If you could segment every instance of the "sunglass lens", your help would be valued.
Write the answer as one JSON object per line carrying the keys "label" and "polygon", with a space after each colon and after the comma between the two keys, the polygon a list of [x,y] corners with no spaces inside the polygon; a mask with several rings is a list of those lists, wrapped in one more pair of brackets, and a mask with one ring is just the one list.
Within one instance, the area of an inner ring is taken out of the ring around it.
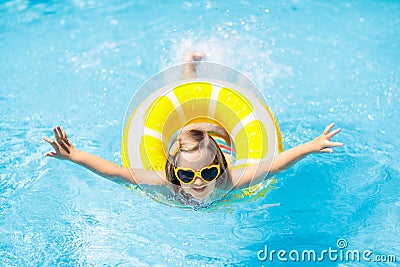
{"label": "sunglass lens", "polygon": [[212,181],[214,179],[218,176],[218,168],[216,167],[210,167],[212,168],[203,169],[201,173],[202,176],[204,180],[208,181]]}
{"label": "sunglass lens", "polygon": [[194,177],[194,173],[193,171],[185,170],[179,170],[177,173],[178,176],[180,180],[184,183],[188,183],[192,181]]}

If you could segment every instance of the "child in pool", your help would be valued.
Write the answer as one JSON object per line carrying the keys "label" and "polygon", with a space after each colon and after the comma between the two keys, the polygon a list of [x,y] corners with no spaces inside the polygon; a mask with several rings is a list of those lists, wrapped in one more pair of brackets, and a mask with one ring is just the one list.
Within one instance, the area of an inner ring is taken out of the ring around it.
{"label": "child in pool", "polygon": [[[69,160],[113,181],[122,181],[137,184],[162,185],[175,185],[174,190],[179,190],[182,194],[201,200],[210,196],[216,188],[224,190],[235,188],[243,188],[257,183],[289,168],[294,164],[308,155],[315,153],[333,153],[333,147],[342,146],[341,142],[332,142],[331,138],[340,132],[340,129],[332,130],[335,124],[328,125],[322,134],[311,141],[287,150],[264,162],[241,168],[230,169],[230,161],[233,154],[229,134],[221,127],[208,123],[194,123],[184,127],[172,143],[166,163],[165,171],[155,171],[143,169],[127,168],[121,167],[116,164],[96,156],[77,149],[72,145],[63,129],[59,126],[53,128],[55,140],[43,136],[45,141],[51,144],[55,151],[47,152],[45,156]],[[186,55],[183,67],[183,79],[188,79],[196,77],[195,61],[203,58],[203,54],[195,53],[190,53]]]}

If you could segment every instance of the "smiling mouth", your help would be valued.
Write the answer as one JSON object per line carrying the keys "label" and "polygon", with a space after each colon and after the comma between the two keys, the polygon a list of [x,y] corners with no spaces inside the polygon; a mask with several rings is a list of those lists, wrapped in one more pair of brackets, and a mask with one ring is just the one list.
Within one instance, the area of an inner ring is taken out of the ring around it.
{"label": "smiling mouth", "polygon": [[201,187],[194,187],[192,188],[195,192],[200,193],[204,192],[207,186],[203,186]]}

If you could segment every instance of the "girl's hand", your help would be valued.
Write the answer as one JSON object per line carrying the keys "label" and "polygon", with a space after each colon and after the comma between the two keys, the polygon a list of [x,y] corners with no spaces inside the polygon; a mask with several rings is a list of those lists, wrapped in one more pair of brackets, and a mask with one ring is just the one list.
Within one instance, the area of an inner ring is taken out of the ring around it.
{"label": "girl's hand", "polygon": [[342,130],[339,128],[331,132],[332,128],[336,125],[332,123],[326,127],[322,135],[309,142],[308,144],[310,148],[313,153],[333,153],[333,151],[332,147],[343,146],[343,143],[330,141],[332,137],[339,133]]}
{"label": "girl's hand", "polygon": [[184,63],[191,63],[195,61],[200,61],[204,59],[205,55],[204,53],[196,52],[190,52],[186,54],[184,58]]}
{"label": "girl's hand", "polygon": [[66,134],[63,129],[59,126],[53,128],[54,136],[56,140],[54,141],[47,137],[43,137],[43,140],[51,144],[55,151],[48,152],[44,155],[60,159],[66,159],[70,160],[72,155],[75,151],[75,149],[72,145],[68,139]]}

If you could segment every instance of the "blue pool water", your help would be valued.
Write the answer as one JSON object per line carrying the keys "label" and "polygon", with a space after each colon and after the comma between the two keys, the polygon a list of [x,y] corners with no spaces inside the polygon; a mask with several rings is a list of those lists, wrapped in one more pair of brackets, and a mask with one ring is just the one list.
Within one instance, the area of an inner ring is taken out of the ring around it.
{"label": "blue pool water", "polygon": [[[370,251],[375,255],[395,255],[400,261],[400,152],[399,124],[400,118],[400,3],[395,1],[278,1],[271,3],[263,1],[101,1],[36,1],[0,1],[0,265],[5,266],[200,266],[259,266],[283,263],[275,256],[262,261],[266,245],[269,250],[314,250],[318,252],[328,249]],[[99,155],[117,163],[121,163],[120,145],[125,111],[133,94],[147,78],[166,67],[180,63],[184,53],[192,49],[207,53],[208,60],[229,65],[244,72],[261,88],[280,124],[286,149],[305,142],[320,134],[326,125],[332,121],[344,130],[336,139],[347,144],[332,155],[312,155],[289,170],[276,176],[277,182],[264,197],[225,206],[208,211],[185,210],[159,203],[100,177],[68,162],[45,158],[43,154],[51,149],[41,136],[51,136],[51,127],[62,124],[77,148]],[[365,261],[357,262],[326,259],[324,265],[372,265]],[[337,246],[338,239],[346,240],[348,247],[341,249]],[[300,265],[313,263],[301,260]]]}

